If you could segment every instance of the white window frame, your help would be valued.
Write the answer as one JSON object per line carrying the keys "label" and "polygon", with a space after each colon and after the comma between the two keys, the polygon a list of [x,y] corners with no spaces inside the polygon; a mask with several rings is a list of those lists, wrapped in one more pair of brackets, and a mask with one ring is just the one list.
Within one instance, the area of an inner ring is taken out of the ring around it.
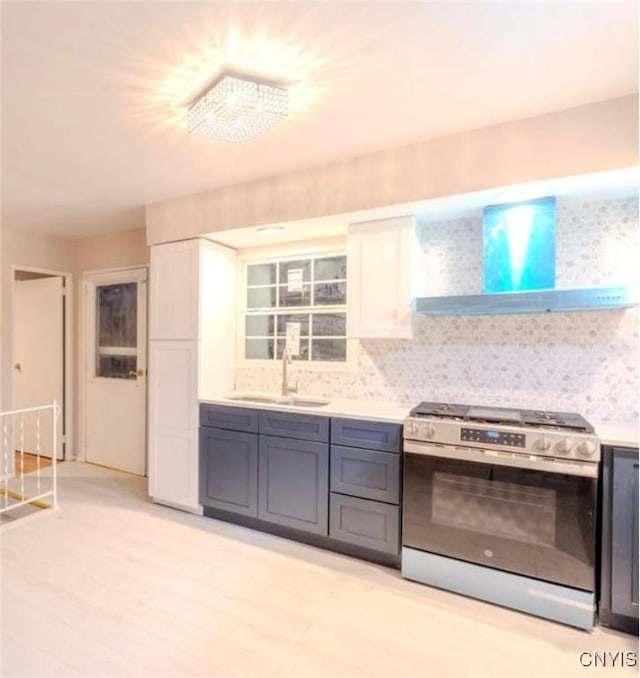
{"label": "white window frame", "polygon": [[[237,367],[263,367],[281,369],[281,359],[245,359],[245,327],[247,288],[247,266],[256,264],[283,263],[290,261],[317,259],[347,255],[346,246],[329,248],[315,248],[311,251],[289,249],[279,252],[240,254],[238,260],[239,277],[238,281],[237,310],[238,325],[236,355],[238,355]],[[346,361],[324,361],[302,360],[298,361],[294,358],[296,369],[334,371],[357,370],[357,342],[345,336],[346,346]],[[343,305],[329,305],[320,307],[310,306],[265,308],[264,313],[268,315],[271,310],[274,315],[299,312],[303,314],[323,313],[348,313],[348,302]]]}

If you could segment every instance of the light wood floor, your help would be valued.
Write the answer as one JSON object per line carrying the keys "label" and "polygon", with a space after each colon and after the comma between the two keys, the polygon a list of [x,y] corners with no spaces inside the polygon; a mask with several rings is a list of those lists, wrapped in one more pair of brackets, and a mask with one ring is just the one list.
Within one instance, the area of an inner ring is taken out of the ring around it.
{"label": "light wood floor", "polygon": [[[591,634],[400,579],[399,572],[148,502],[145,480],[77,462],[60,465],[60,509],[2,533],[2,676],[44,676],[256,677],[369,677],[402,678],[489,677],[493,678],[587,676],[590,670],[580,665],[581,652],[637,651],[636,638],[598,628]],[[631,675],[635,670],[618,668],[615,675]]]}
{"label": "light wood floor", "polygon": [[[30,473],[37,470],[38,465],[38,455],[27,453],[22,453],[15,451],[14,459],[16,474],[25,473]],[[41,456],[40,459],[40,468],[42,469],[51,466],[51,461],[49,458]]]}

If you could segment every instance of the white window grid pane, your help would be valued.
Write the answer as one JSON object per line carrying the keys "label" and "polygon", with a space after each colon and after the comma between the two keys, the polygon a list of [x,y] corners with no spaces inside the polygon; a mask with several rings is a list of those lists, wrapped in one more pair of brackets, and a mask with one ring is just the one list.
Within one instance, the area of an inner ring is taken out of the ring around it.
{"label": "white window grid pane", "polygon": [[[245,273],[246,289],[275,288],[275,307],[245,308],[244,315],[258,314],[262,315],[267,314],[274,316],[273,331],[271,335],[251,336],[250,339],[274,339],[274,356],[273,361],[277,361],[278,317],[282,315],[295,316],[308,316],[309,330],[307,337],[309,344],[307,362],[313,362],[313,354],[312,345],[313,339],[330,339],[346,340],[346,335],[324,335],[314,336],[312,328],[313,324],[313,315],[325,313],[329,314],[346,313],[346,305],[315,305],[315,285],[319,283],[334,283],[347,282],[347,278],[315,279],[315,260],[342,256],[346,256],[342,253],[334,253],[305,258],[294,256],[290,258],[262,261],[261,264],[275,264],[276,276],[276,284],[256,285],[247,284],[248,274]],[[287,261],[310,262],[310,281],[302,283],[304,289],[310,287],[310,304],[306,306],[280,306],[279,288],[287,283],[280,280],[280,264]]]}
{"label": "white window grid pane", "polygon": [[[286,337],[278,335],[278,316],[289,316],[294,319],[296,316],[307,317],[309,330],[302,338],[308,339],[309,343],[308,357],[306,360],[310,362],[313,360],[312,340],[316,339],[327,340],[346,340],[346,334],[342,335],[315,335],[313,332],[313,316],[318,315],[333,315],[337,313],[346,313],[346,306],[333,306],[326,310],[320,311],[311,309],[307,309],[303,311],[297,308],[293,308],[285,307],[276,311],[270,315],[274,316],[273,330],[271,334],[245,336],[245,339],[270,339],[276,342]],[[279,360],[275,356],[275,350],[273,360]]]}
{"label": "white window grid pane", "polygon": [[[280,268],[277,264],[284,263],[287,261],[300,261],[303,263],[310,262],[310,279],[302,283],[306,285],[317,283],[338,282],[346,282],[347,277],[335,278],[316,278],[315,271],[315,264],[318,259],[332,258],[332,256],[318,256],[305,259],[300,259],[298,256],[293,259],[283,259],[261,262],[261,264],[276,264],[276,280],[274,283],[261,284],[257,285],[246,284],[247,288],[275,287],[279,285],[283,285],[287,282],[280,279]],[[342,255],[333,255],[337,257]],[[247,264],[250,266],[256,264]]]}

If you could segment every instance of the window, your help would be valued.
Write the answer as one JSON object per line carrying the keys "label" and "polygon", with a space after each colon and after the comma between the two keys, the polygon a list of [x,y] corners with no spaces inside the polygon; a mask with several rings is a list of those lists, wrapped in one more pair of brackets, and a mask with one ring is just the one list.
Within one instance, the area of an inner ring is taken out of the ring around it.
{"label": "window", "polygon": [[96,286],[96,354],[95,377],[130,379],[135,379],[137,367],[137,282],[115,284],[101,285]]}
{"label": "window", "polygon": [[246,295],[243,306],[244,340],[244,358],[250,360],[281,360],[287,333],[287,324],[299,323],[300,347],[299,355],[291,357],[295,360],[314,362],[347,362],[346,317],[346,254],[336,254],[256,263],[246,262]]}

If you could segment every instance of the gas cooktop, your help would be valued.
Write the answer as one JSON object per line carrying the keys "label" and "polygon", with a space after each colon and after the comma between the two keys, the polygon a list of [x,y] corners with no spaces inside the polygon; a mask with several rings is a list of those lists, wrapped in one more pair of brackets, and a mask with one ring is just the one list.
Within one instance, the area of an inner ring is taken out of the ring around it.
{"label": "gas cooktop", "polygon": [[514,426],[551,428],[593,434],[595,429],[580,415],[575,413],[557,412],[538,410],[528,410],[459,404],[431,402],[425,401],[414,407],[409,416],[419,418],[423,417],[481,423]]}

